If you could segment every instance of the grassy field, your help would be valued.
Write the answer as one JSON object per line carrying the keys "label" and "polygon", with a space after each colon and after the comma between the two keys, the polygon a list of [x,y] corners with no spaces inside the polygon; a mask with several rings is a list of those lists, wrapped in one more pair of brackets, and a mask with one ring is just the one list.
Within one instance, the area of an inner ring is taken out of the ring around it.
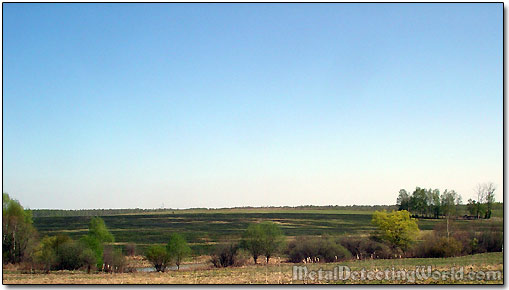
{"label": "grassy field", "polygon": [[[166,243],[170,234],[174,232],[178,232],[183,235],[190,244],[195,255],[208,254],[211,247],[220,242],[238,240],[250,223],[267,220],[279,223],[288,239],[299,236],[328,234],[334,236],[350,235],[355,236],[362,236],[369,235],[374,229],[371,223],[372,210],[332,209],[320,209],[258,208],[253,209],[179,210],[162,212],[112,215],[102,216],[106,224],[114,236],[117,246],[121,246],[126,243],[135,243],[140,251],[151,244]],[[34,217],[34,224],[41,236],[47,235],[66,234],[76,239],[87,233],[90,217],[82,216],[72,216],[68,217]],[[502,228],[503,224],[502,218],[496,217],[489,220],[459,220],[455,222],[456,227],[481,231],[488,230],[493,227]],[[421,219],[418,226],[422,230],[430,230],[446,220]]]}
{"label": "grassy field", "polygon": [[[282,263],[251,265],[243,267],[216,269],[210,267],[203,269],[191,270],[171,271],[164,273],[148,273],[96,274],[88,274],[78,271],[74,272],[64,271],[53,272],[49,274],[22,274],[16,271],[4,270],[3,280],[4,284],[291,284],[314,283],[331,283],[348,284],[352,283],[369,284],[373,283],[418,284],[471,284],[484,283],[502,284],[504,280],[486,280],[435,280],[431,278],[423,280],[401,280],[397,281],[389,280],[385,281],[371,280],[356,281],[348,280],[327,280],[323,281],[309,280],[293,280],[292,277],[294,264]],[[402,259],[380,260],[349,261],[341,263],[319,264],[307,264],[309,271],[321,269],[327,270],[339,265],[349,267],[352,271],[369,270],[382,270],[388,269],[403,270],[415,270],[415,266],[431,266],[433,270],[445,271],[454,266],[457,270],[462,268],[465,274],[471,271],[503,271],[503,253],[486,253],[469,256],[450,258],[428,259]]]}

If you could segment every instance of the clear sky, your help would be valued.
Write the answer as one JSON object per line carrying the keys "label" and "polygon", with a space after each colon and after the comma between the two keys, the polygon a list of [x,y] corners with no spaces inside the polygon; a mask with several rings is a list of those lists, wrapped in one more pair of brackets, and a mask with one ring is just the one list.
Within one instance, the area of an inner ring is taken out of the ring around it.
{"label": "clear sky", "polygon": [[473,196],[476,183],[492,181],[498,186],[497,200],[502,200],[503,164],[503,4],[15,4],[3,3],[3,190],[30,208],[152,208],[161,206],[177,208],[316,204],[394,204],[400,188],[412,190],[416,187],[455,189],[466,200]]}

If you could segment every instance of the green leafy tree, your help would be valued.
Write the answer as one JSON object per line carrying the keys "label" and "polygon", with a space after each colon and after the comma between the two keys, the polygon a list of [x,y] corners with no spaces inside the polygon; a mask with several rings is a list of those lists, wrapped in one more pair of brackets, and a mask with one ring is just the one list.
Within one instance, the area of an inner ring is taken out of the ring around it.
{"label": "green leafy tree", "polygon": [[456,215],[457,213],[457,208],[460,203],[461,205],[461,196],[458,194],[453,190],[449,191],[445,190],[441,197],[441,205],[443,214],[448,218],[449,218]]}
{"label": "green leafy tree", "polygon": [[36,239],[37,233],[33,225],[31,211],[25,210],[17,200],[11,199],[7,193],[3,193],[3,212],[2,217],[3,221],[3,233],[2,237],[3,245],[3,263],[17,263],[30,260],[36,247]]}
{"label": "green leafy tree", "polygon": [[398,209],[401,210],[407,210],[408,212],[410,205],[410,196],[406,190],[405,189],[401,189],[399,192],[399,197],[398,195],[397,201]]}
{"label": "green leafy tree", "polygon": [[147,260],[151,262],[156,270],[156,271],[160,272],[164,272],[171,260],[169,256],[165,247],[158,245],[153,245],[148,248],[146,252],[146,256]]}
{"label": "green leafy tree", "polygon": [[477,205],[475,200],[471,199],[469,199],[467,203],[467,209],[468,211],[471,216],[475,216],[477,212]]}
{"label": "green leafy tree", "polygon": [[82,237],[81,240],[84,244],[94,252],[96,260],[96,265],[98,269],[102,269],[102,266],[104,262],[103,254],[104,250],[104,243],[109,243],[114,242],[114,238],[107,228],[105,224],[103,219],[99,217],[93,217],[89,224],[89,231],[87,235]]}
{"label": "green leafy tree", "polygon": [[389,243],[394,249],[399,248],[405,251],[414,242],[419,230],[416,219],[410,217],[410,213],[406,210],[389,212],[385,211],[375,211],[372,218],[372,222],[377,228],[377,235],[383,240]]}
{"label": "green leafy tree", "polygon": [[104,262],[103,257],[104,246],[102,242],[96,237],[91,235],[86,235],[82,237],[81,237],[80,241],[88,248],[94,253],[94,255],[96,262],[96,266],[98,269],[102,269],[102,266]]}
{"label": "green leafy tree", "polygon": [[173,234],[172,234],[166,248],[168,254],[172,262],[173,261],[176,265],[178,270],[179,270],[181,263],[185,257],[189,256],[191,254],[191,250],[186,241],[182,236],[176,233],[175,233]]}
{"label": "green leafy tree", "polygon": [[416,215],[426,216],[424,215],[428,212],[427,197],[427,190],[419,187],[417,187],[410,198],[410,202],[409,207],[410,207],[410,211]]}
{"label": "green leafy tree", "polygon": [[89,226],[89,235],[95,237],[100,241],[103,243],[109,243],[114,242],[114,238],[107,228],[103,219],[99,217],[95,217],[91,219]]}
{"label": "green leafy tree", "polygon": [[244,233],[241,243],[242,247],[250,253],[253,258],[255,264],[257,263],[258,257],[264,254],[264,232],[260,224],[251,224]]}
{"label": "green leafy tree", "polygon": [[283,233],[280,227],[275,223],[268,221],[260,223],[262,234],[262,248],[263,254],[266,258],[266,262],[268,263],[270,258],[273,254],[278,252],[282,247],[284,242],[284,238]]}

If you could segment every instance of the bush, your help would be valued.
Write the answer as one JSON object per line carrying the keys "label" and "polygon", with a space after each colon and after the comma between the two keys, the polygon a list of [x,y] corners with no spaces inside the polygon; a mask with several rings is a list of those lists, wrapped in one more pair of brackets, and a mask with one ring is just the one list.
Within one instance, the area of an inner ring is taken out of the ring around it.
{"label": "bush", "polygon": [[136,244],[132,243],[129,243],[125,245],[125,251],[127,256],[135,256],[136,254]]}
{"label": "bush", "polygon": [[297,263],[310,260],[314,262],[320,261],[327,262],[332,262],[347,259],[351,257],[351,253],[337,241],[329,237],[314,238],[304,237],[298,237],[294,242],[289,243],[287,248],[286,253],[290,262]]}
{"label": "bush", "polygon": [[57,255],[57,270],[76,270],[80,268],[84,265],[82,258],[82,254],[84,249],[82,245],[74,241],[71,240],[60,245],[59,244]]}
{"label": "bush", "polygon": [[499,231],[484,231],[477,237],[478,241],[478,248],[480,251],[487,252],[498,252],[502,251],[503,243],[503,232]]}
{"label": "bush", "polygon": [[83,265],[87,270],[87,273],[90,273],[93,268],[95,268],[97,260],[96,262],[96,259],[95,254],[93,250],[89,248],[84,248],[84,249],[81,254],[81,258]]}
{"label": "bush", "polygon": [[425,236],[423,241],[414,248],[413,256],[421,258],[439,258],[452,257],[461,255],[463,250],[462,243],[453,237],[440,237],[434,233],[432,233]]}
{"label": "bush", "polygon": [[119,273],[123,272],[126,264],[126,262],[125,258],[120,249],[115,249],[111,246],[105,246],[103,254],[104,267],[104,271],[108,272],[112,272]]}
{"label": "bush", "polygon": [[380,241],[377,241],[374,237],[370,238],[355,238],[347,237],[340,240],[341,245],[345,247],[353,256],[359,259],[366,259],[370,258],[385,259],[392,258],[398,256],[399,252],[397,252],[384,243]]}
{"label": "bush", "polygon": [[239,261],[238,256],[239,247],[232,243],[228,244],[222,244],[217,246],[211,257],[211,263],[216,267],[226,267],[233,266],[237,265]]}
{"label": "bush", "polygon": [[164,272],[170,261],[170,259],[169,255],[168,255],[165,247],[158,245],[153,245],[148,248],[146,252],[146,258],[153,264],[156,271],[160,272]]}

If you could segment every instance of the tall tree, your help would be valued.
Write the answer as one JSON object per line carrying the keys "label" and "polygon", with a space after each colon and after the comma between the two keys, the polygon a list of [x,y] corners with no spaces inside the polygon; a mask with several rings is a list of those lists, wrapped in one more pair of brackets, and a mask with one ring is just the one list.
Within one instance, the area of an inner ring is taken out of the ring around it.
{"label": "tall tree", "polygon": [[485,214],[486,210],[485,205],[486,195],[485,186],[482,184],[478,184],[476,190],[476,195],[477,199],[476,202],[476,217],[479,218],[483,216]]}
{"label": "tall tree", "polygon": [[2,237],[3,245],[3,263],[17,263],[31,259],[33,253],[35,249],[36,243],[35,244],[37,232],[33,226],[31,211],[25,210],[17,200],[11,199],[7,193],[3,193],[3,212],[2,217],[3,221],[3,233]]}
{"label": "tall tree", "polygon": [[412,213],[418,216],[420,215],[424,217],[426,213],[428,208],[427,203],[427,198],[426,189],[423,189],[419,187],[417,187],[410,198],[410,209]]}
{"label": "tall tree", "polygon": [[94,252],[98,269],[102,268],[103,263],[104,261],[103,257],[104,249],[104,243],[109,243],[114,242],[114,238],[107,228],[103,219],[99,217],[93,217],[89,224],[89,231],[87,235],[82,237],[81,240],[84,244]]}
{"label": "tall tree", "polygon": [[399,192],[399,194],[397,200],[398,209],[401,210],[409,210],[410,201],[410,197],[408,193],[405,189],[401,189]]}
{"label": "tall tree", "polygon": [[491,218],[492,211],[493,205],[495,201],[495,196],[494,191],[495,193],[496,188],[494,184],[490,182],[483,185],[485,193],[486,199],[485,197],[486,203],[486,209],[485,218],[487,219]]}

